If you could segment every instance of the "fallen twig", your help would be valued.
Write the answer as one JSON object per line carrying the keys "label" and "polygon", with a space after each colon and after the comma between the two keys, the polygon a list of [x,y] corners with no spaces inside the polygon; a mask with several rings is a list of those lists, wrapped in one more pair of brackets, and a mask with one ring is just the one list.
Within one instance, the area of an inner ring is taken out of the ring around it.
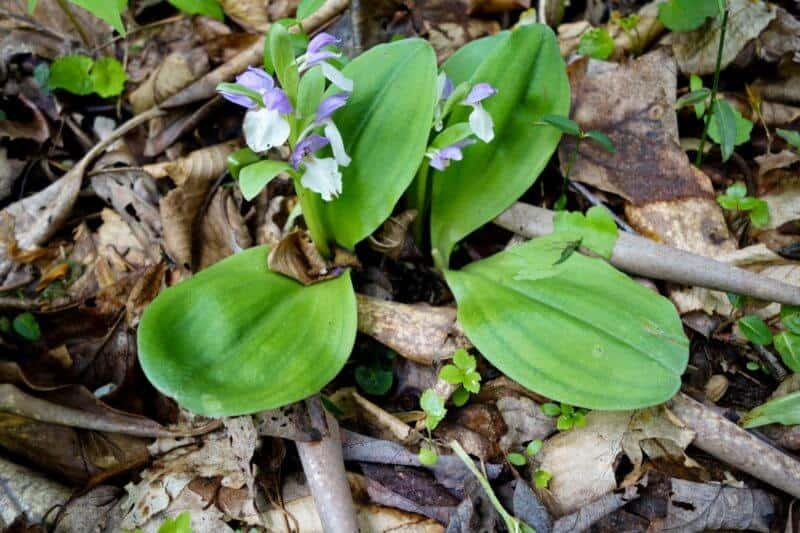
{"label": "fallen twig", "polygon": [[[641,276],[682,284],[719,290],[772,302],[794,305],[800,305],[800,287],[781,282],[761,275],[634,235],[621,233],[616,242],[610,261],[615,266],[624,271]],[[530,238],[541,236],[553,232],[553,211],[518,202],[495,219],[497,225]]]}
{"label": "fallen twig", "polygon": [[390,347],[406,358],[418,363],[430,365],[450,356],[459,348],[470,348],[471,344],[456,320],[456,309],[452,307],[433,307],[426,304],[408,304],[386,301],[362,295],[357,295],[358,309],[358,330],[374,338],[383,344]]}
{"label": "fallen twig", "polygon": [[336,419],[323,408],[317,396],[306,402],[312,418],[324,419],[329,433],[317,442],[296,442],[296,444],[306,478],[318,512],[323,529],[327,533],[337,532],[354,533],[359,531],[352,496],[345,471],[339,427]]}
{"label": "fallen twig", "polygon": [[[225,63],[191,84],[162,103],[161,108],[166,109],[178,107],[191,103],[207,99],[215,95],[216,86],[220,83],[229,79],[245,70],[250,65],[260,63],[262,58],[264,47],[265,39],[262,35],[260,39]],[[327,0],[325,4],[313,14],[302,21],[303,29],[309,34],[343,11],[349,4],[349,0]]]}
{"label": "fallen twig", "polygon": [[670,410],[689,428],[696,433],[693,445],[718,459],[795,497],[800,497],[800,462],[728,420],[712,409],[680,392],[670,402]]}

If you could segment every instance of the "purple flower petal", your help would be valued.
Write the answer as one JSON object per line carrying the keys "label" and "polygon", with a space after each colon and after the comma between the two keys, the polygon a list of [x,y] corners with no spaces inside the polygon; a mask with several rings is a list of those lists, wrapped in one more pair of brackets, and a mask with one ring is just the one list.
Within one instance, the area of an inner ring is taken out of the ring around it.
{"label": "purple flower petal", "polygon": [[454,87],[452,82],[449,78],[445,76],[444,81],[441,88],[440,100],[446,100],[452,94]]}
{"label": "purple flower petal", "polygon": [[223,90],[217,91],[227,100],[237,105],[250,109],[257,107],[257,103],[249,97],[244,95],[230,92]]}
{"label": "purple flower petal", "polygon": [[243,73],[236,77],[236,83],[256,92],[260,92],[272,89],[275,85],[272,77],[267,72],[260,68],[248,67],[248,69]]}
{"label": "purple flower petal", "polygon": [[315,122],[319,123],[331,117],[334,112],[345,105],[350,93],[342,92],[330,96],[324,99],[319,105],[316,111],[316,117]]}
{"label": "purple flower petal", "polygon": [[297,143],[294,150],[291,155],[290,161],[294,169],[298,169],[302,159],[328,145],[329,141],[327,138],[316,134],[312,134]]}
{"label": "purple flower petal", "polygon": [[479,83],[472,87],[472,88],[464,101],[465,104],[470,105],[476,104],[487,98],[492,96],[497,93],[497,90],[488,83]]}
{"label": "purple flower petal", "polygon": [[335,53],[331,51],[324,50],[316,53],[307,53],[304,64],[304,69],[307,69],[324,61],[332,58],[339,57],[339,54]]}
{"label": "purple flower petal", "polygon": [[443,171],[448,167],[451,160],[458,161],[462,160],[463,158],[462,148],[476,143],[474,139],[465,139],[463,140],[449,145],[434,152],[431,157],[430,166],[438,170]]}
{"label": "purple flower petal", "polygon": [[307,49],[307,54],[310,55],[316,54],[325,47],[334,44],[338,44],[341,40],[328,33],[322,31],[310,40]]}
{"label": "purple flower petal", "polygon": [[282,114],[288,114],[292,112],[292,105],[286,93],[282,89],[274,88],[262,92],[262,97],[265,109],[272,109],[277,111]]}

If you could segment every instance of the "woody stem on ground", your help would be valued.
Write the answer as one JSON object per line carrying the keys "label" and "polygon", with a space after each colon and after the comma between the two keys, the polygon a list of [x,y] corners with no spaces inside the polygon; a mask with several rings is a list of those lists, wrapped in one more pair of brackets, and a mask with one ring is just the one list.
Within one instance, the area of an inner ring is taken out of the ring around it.
{"label": "woody stem on ground", "polygon": [[[645,277],[687,285],[708,288],[752,297],[761,300],[800,306],[800,288],[777,280],[663,244],[656,243],[646,238],[622,232],[616,242],[609,262],[623,271]],[[494,219],[494,223],[508,230],[530,238],[553,233],[553,211],[518,202]]]}
{"label": "woody stem on ground", "polygon": [[90,40],[86,32],[72,11],[71,8],[66,0],[56,0],[60,8],[65,14],[73,26],[79,34],[85,46],[90,47]]}
{"label": "woody stem on ground", "polygon": [[723,52],[728,16],[729,12],[726,5],[725,7],[721,23],[720,37],[717,52],[715,70],[709,104],[706,108],[705,113],[704,127],[695,161],[696,166],[702,165],[704,147],[713,113],[714,113],[714,106],[718,90],[722,56]]}

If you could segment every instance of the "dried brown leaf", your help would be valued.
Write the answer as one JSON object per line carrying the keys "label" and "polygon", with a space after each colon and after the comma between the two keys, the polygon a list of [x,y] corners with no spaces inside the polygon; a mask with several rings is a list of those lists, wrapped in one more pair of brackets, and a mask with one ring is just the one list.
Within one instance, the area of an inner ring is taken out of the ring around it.
{"label": "dried brown leaf", "polygon": [[188,53],[174,52],[166,56],[163,61],[148,77],[140,86],[128,96],[135,113],[140,113],[164,101],[184,88],[207,72],[209,67],[207,53],[201,48],[197,48]]}
{"label": "dried brown leaf", "polygon": [[220,4],[227,15],[245,29],[259,33],[263,33],[268,29],[270,20],[268,9],[270,2],[267,0],[220,0]]}

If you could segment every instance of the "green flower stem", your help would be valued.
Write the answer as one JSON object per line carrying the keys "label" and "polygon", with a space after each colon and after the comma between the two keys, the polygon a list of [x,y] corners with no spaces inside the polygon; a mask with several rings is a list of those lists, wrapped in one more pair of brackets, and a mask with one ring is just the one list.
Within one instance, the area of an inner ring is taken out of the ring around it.
{"label": "green flower stem", "polygon": [[301,185],[299,176],[293,176],[296,192],[299,198],[304,219],[312,239],[317,249],[323,257],[330,258],[331,252],[329,244],[330,236],[321,220],[319,216],[319,212],[316,208],[317,204],[320,200],[314,193]]}
{"label": "green flower stem", "polygon": [[723,11],[723,15],[721,23],[720,37],[718,46],[715,69],[712,88],[710,96],[710,104],[706,107],[705,116],[704,127],[700,143],[695,162],[696,166],[701,166],[703,159],[703,154],[705,142],[707,137],[711,119],[714,111],[714,104],[718,90],[722,56],[723,52],[725,38],[729,11],[726,7]]}

